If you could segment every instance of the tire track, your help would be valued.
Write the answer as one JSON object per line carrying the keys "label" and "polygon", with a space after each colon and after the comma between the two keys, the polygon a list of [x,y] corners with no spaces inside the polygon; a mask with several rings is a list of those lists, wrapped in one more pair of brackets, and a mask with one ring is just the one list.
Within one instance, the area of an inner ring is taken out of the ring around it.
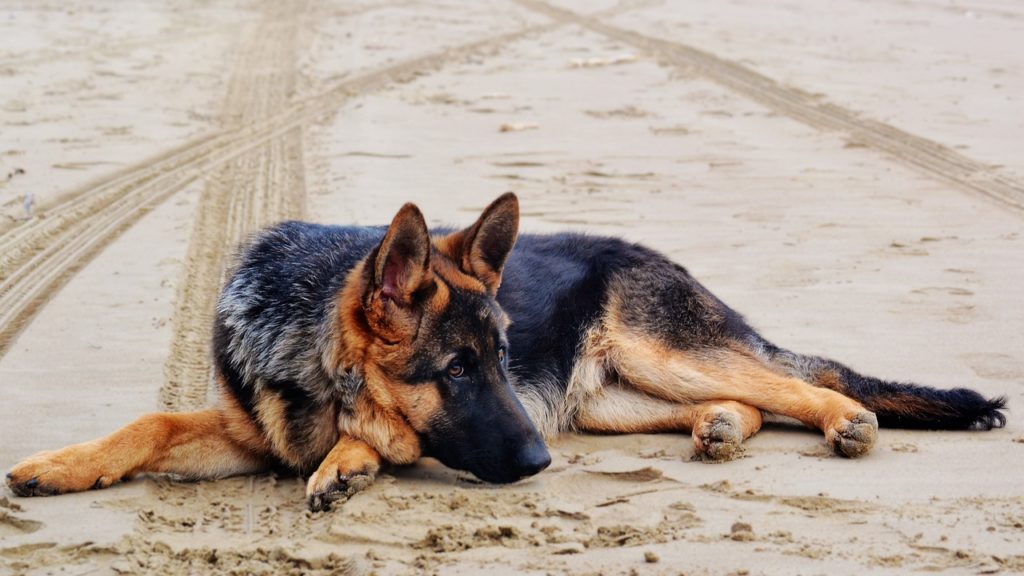
{"label": "tire track", "polygon": [[60,61],[89,59],[100,56],[109,56],[121,54],[145,47],[151,47],[155,44],[172,43],[188,40],[193,40],[207,36],[216,36],[231,32],[244,24],[239,23],[231,25],[191,31],[167,33],[149,37],[135,38],[126,39],[105,44],[98,44],[73,51],[65,51],[54,49],[46,49],[34,52],[13,55],[4,59],[0,59],[0,68],[20,68]]}
{"label": "tire track", "polygon": [[13,229],[0,238],[0,356],[7,350],[14,338],[45,302],[75,273],[121,232],[162,201],[198,178],[288,132],[330,114],[349,99],[399,83],[409,82],[450,62],[492,50],[529,35],[560,27],[560,23],[524,27],[515,31],[470,42],[353,76],[316,95],[295,100],[290,107],[267,118],[242,127],[227,127],[190,142],[172,151],[119,173],[113,178],[97,183],[47,211],[45,218],[38,217]]}
{"label": "tire track", "polygon": [[[272,222],[303,216],[305,195],[302,160],[302,127],[296,126],[253,150],[222,165],[206,183],[200,197],[175,304],[172,341],[159,398],[162,409],[176,411],[198,408],[208,403],[211,377],[209,328],[212,324],[215,304],[232,249],[248,234]],[[300,17],[305,7],[298,1],[270,5],[259,24],[248,30],[238,50],[240,57],[235,65],[221,116],[227,125],[241,126],[262,120],[287,107],[296,82],[297,40],[300,30]]]}
{"label": "tire track", "polygon": [[[201,196],[175,305],[171,348],[165,367],[165,380],[159,395],[161,408],[173,411],[196,409],[215,401],[209,332],[220,288],[226,279],[233,251],[248,235],[274,222],[302,217],[305,212],[305,168],[303,164],[303,129],[299,126],[242,157],[232,160],[219,169],[207,183]],[[297,40],[304,10],[300,2],[274,6],[258,26],[248,34],[239,51],[242,57],[235,66],[222,116],[228,124],[244,125],[261,119],[287,106],[296,85]],[[385,5],[348,8],[337,14],[350,16],[373,9],[398,6],[402,3],[390,3]]]}
{"label": "tire track", "polygon": [[604,23],[598,19],[562,9],[537,0],[515,0],[518,4],[564,24],[573,24],[628,44],[652,54],[665,64],[696,72],[725,87],[782,114],[818,129],[842,132],[853,142],[873,148],[918,171],[951,183],[962,189],[990,198],[1017,210],[1024,210],[1024,184],[1000,173],[996,168],[962,155],[941,144],[915,135],[881,122],[861,117],[858,113],[837,105],[819,102],[812,94],[779,83],[746,67],[685,44],[655,38]]}

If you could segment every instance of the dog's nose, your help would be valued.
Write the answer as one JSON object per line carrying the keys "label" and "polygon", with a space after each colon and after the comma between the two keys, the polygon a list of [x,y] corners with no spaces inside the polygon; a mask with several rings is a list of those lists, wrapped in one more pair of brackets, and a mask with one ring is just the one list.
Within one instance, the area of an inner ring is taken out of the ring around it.
{"label": "dog's nose", "polygon": [[534,475],[547,468],[551,462],[551,457],[543,441],[529,442],[525,447],[521,449],[516,458],[516,465],[517,471],[520,477],[526,477]]}

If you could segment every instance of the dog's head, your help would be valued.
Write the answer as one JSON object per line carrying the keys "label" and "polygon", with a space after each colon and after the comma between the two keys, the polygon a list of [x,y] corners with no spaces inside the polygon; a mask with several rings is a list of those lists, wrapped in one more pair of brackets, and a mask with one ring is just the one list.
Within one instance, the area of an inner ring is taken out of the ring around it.
{"label": "dog's head", "polygon": [[379,246],[364,263],[362,306],[373,341],[363,367],[368,390],[379,405],[401,413],[419,435],[424,453],[451,467],[466,470],[489,482],[507,483],[538,473],[550,464],[550,456],[541,437],[512,390],[508,370],[509,349],[505,334],[509,321],[496,298],[505,262],[516,242],[519,214],[517,197],[509,192],[493,202],[470,228],[431,240],[424,218],[417,207],[408,203],[398,212]]}

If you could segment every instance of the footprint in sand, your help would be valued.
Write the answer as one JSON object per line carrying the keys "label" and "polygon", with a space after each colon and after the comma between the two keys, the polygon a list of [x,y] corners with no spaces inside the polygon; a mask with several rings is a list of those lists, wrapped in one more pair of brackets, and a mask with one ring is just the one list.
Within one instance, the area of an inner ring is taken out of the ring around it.
{"label": "footprint in sand", "polygon": [[[901,304],[905,310],[914,310],[933,316],[937,316],[951,323],[958,324],[967,324],[975,319],[977,311],[975,305],[968,303],[965,299],[974,295],[973,291],[964,288],[948,287],[925,287],[911,290],[908,295],[900,299]],[[952,300],[946,297],[951,296],[959,300]]]}
{"label": "footprint in sand", "polygon": [[21,506],[8,500],[6,497],[0,499],[0,536],[11,536],[19,534],[26,534],[34,532],[40,529],[43,525],[41,522],[17,517],[12,513],[22,511]]}
{"label": "footprint in sand", "polygon": [[996,353],[972,353],[959,355],[980,378],[999,380],[1019,380],[1024,378],[1024,363],[1011,355]]}
{"label": "footprint in sand", "polygon": [[619,108],[607,110],[585,110],[584,113],[589,116],[600,119],[621,118],[625,118],[632,119],[639,118],[658,117],[654,113],[637,107],[632,105],[629,105]]}

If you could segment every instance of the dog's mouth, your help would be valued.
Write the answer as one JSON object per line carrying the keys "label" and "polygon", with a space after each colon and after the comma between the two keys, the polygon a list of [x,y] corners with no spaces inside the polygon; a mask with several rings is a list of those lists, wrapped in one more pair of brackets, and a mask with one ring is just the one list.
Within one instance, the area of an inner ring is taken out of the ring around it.
{"label": "dog's mouth", "polygon": [[527,450],[520,451],[515,458],[496,467],[480,466],[469,466],[466,470],[482,481],[493,484],[510,484],[536,475],[548,467],[551,462],[550,454],[541,442],[538,446],[534,446]]}
{"label": "dog's mouth", "polygon": [[467,470],[480,480],[487,483],[500,485],[513,483],[528,477],[533,475],[532,474],[528,475],[510,474],[501,472],[485,472],[481,470]]}

